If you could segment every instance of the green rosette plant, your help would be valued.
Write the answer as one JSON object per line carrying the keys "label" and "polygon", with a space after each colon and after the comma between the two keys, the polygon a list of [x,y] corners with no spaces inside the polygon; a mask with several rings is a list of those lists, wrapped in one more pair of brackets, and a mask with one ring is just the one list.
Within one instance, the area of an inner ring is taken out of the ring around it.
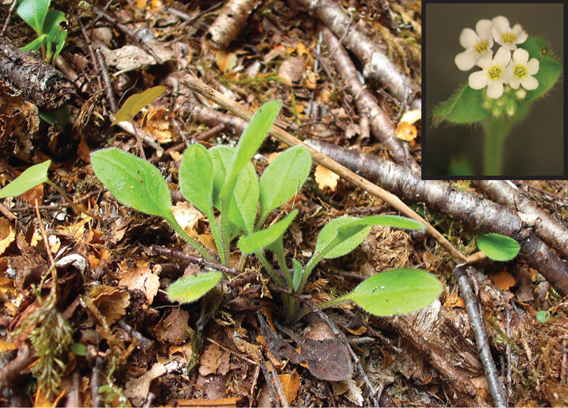
{"label": "green rosette plant", "polygon": [[[532,102],[550,90],[559,79],[563,66],[557,59],[552,56],[547,41],[538,37],[530,37],[520,24],[516,24],[511,28],[508,19],[501,15],[490,20],[482,19],[476,25],[476,30],[467,28],[462,31],[459,41],[466,50],[456,56],[455,62],[459,70],[468,71],[475,67],[482,68],[469,75],[468,82],[457,90],[452,97],[433,110],[433,124],[437,125],[444,121],[456,124],[465,124],[480,123],[485,132],[483,176],[499,176],[502,172],[502,162],[504,142],[511,129],[529,114]],[[494,54],[491,48],[495,45],[500,46]]]}

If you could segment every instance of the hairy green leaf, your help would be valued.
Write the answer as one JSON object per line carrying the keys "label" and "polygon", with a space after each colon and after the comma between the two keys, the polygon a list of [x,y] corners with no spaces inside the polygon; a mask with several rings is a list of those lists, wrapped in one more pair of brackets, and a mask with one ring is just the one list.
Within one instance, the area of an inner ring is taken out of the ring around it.
{"label": "hairy green leaf", "polygon": [[166,182],[157,168],[145,160],[123,151],[115,149],[103,149],[91,154],[91,162],[96,175],[116,198],[121,202],[143,213],[160,216],[170,220],[172,219],[170,191]]}
{"label": "hairy green leaf", "polygon": [[536,318],[539,322],[544,323],[546,323],[550,318],[551,317],[549,312],[547,311],[538,311],[536,314]]}
{"label": "hairy green leaf", "polygon": [[213,186],[213,202],[216,208],[220,210],[221,209],[220,196],[221,191],[225,183],[228,169],[233,159],[235,148],[227,146],[215,146],[209,150],[209,152],[213,162],[214,171]]}
{"label": "hairy green leaf", "polygon": [[302,278],[303,268],[300,262],[295,259],[292,260],[293,264],[294,273],[293,278],[293,286],[295,291],[298,291],[300,283]]}
{"label": "hairy green leaf", "polygon": [[229,213],[229,220],[233,222],[241,228],[248,235],[252,234],[254,230],[255,221],[258,209],[259,199],[259,183],[257,174],[253,164],[249,161],[244,167],[239,174],[233,194],[233,198]]}
{"label": "hairy green leaf", "polygon": [[531,91],[527,91],[527,95],[525,101],[530,101],[543,95],[556,83],[563,69],[563,65],[555,58],[551,54],[548,43],[544,39],[537,37],[529,37],[523,44],[519,44],[519,48],[523,48],[529,52],[529,59],[536,58],[539,60],[539,72],[533,76],[540,82],[538,88]]}
{"label": "hairy green leaf", "polygon": [[303,146],[295,146],[284,151],[275,158],[265,170],[261,178],[260,185],[260,200],[261,210],[259,219],[261,223],[265,220],[269,213],[274,209],[282,205],[301,189],[310,172],[311,166],[311,156],[308,150]]}
{"label": "hairy green leaf", "polygon": [[24,21],[32,27],[38,36],[44,33],[43,28],[44,28],[44,24],[51,0],[20,0],[16,12]]}
{"label": "hairy green leaf", "polygon": [[222,273],[216,271],[212,271],[178,279],[178,280],[169,286],[167,291],[168,297],[171,301],[177,301],[180,303],[190,303],[196,301],[212,289],[222,278]]}
{"label": "hairy green leaf", "polygon": [[488,233],[490,234],[482,234],[477,243],[480,250],[489,258],[496,261],[508,261],[516,257],[520,249],[518,242],[511,238],[498,234]]}
{"label": "hairy green leaf", "polygon": [[9,184],[0,191],[0,198],[10,197],[16,197],[37,186],[47,181],[48,180],[47,173],[52,160],[48,160],[42,163],[37,164],[29,168]]}
{"label": "hairy green leaf", "polygon": [[153,101],[158,97],[165,92],[167,88],[164,86],[156,86],[141,93],[130,96],[116,114],[115,119],[111,124],[114,125],[123,121],[132,120],[140,110]]}
{"label": "hairy green leaf", "polygon": [[473,89],[467,84],[462,87],[451,97],[444,103],[433,110],[433,123],[436,125],[445,120],[454,123],[459,124],[476,122],[487,118],[492,114],[482,106],[483,100],[481,91]]}
{"label": "hairy green leaf", "polygon": [[239,239],[238,246],[243,253],[251,254],[265,248],[283,235],[298,213],[297,209],[290,213],[287,217],[264,230],[258,231],[247,237],[243,236]]}
{"label": "hairy green leaf", "polygon": [[185,197],[208,217],[210,221],[214,222],[213,209],[213,182],[214,172],[213,161],[207,148],[197,143],[188,147],[184,154],[180,165],[179,174],[179,183],[180,189]]}
{"label": "hairy green leaf", "polygon": [[425,228],[423,224],[408,218],[396,216],[382,215],[378,215],[362,218],[362,219],[351,217],[338,218],[328,223],[321,231],[318,237],[316,248],[316,252],[322,253],[326,250],[324,258],[334,258],[345,255],[355,249],[367,236],[374,225],[379,225],[400,228],[425,230]]}
{"label": "hairy green leaf", "polygon": [[404,268],[380,273],[365,280],[350,293],[342,297],[342,299],[349,299],[371,314],[379,316],[390,316],[413,312],[429,305],[438,298],[442,290],[442,286],[436,277],[424,271]]}

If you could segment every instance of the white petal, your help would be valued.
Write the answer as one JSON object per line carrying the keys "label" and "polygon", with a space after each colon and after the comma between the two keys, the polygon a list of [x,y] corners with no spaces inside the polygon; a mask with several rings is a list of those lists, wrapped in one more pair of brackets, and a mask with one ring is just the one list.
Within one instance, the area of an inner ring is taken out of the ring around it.
{"label": "white petal", "polygon": [[527,32],[523,30],[522,26],[520,24],[516,24],[513,28],[512,31],[516,38],[516,43],[520,44],[525,42],[528,37],[528,33]]}
{"label": "white petal", "polygon": [[508,65],[511,59],[511,51],[506,48],[501,46],[495,55],[493,60],[495,64],[504,67]]}
{"label": "white petal", "polygon": [[501,81],[497,80],[493,80],[488,82],[487,92],[487,96],[494,99],[500,98],[502,96],[504,89],[503,83]]}
{"label": "white petal", "polygon": [[504,70],[502,75],[500,79],[504,84],[510,83],[510,80],[514,77],[513,73],[513,69],[512,64],[509,64]]}
{"label": "white petal", "polygon": [[507,33],[511,31],[509,22],[507,18],[503,16],[499,16],[492,19],[493,27],[497,29],[501,34],[503,33]]}
{"label": "white petal", "polygon": [[503,45],[502,37],[502,33],[499,31],[497,27],[493,25],[492,28],[492,34],[495,41],[496,42],[499,44]]}
{"label": "white petal", "polygon": [[513,54],[513,60],[515,64],[517,64],[526,65],[528,61],[529,57],[529,52],[523,49],[517,49]]}
{"label": "white petal", "polygon": [[472,48],[468,48],[463,52],[459,54],[455,57],[455,62],[458,68],[463,71],[467,71],[474,67],[476,60],[476,55]]}
{"label": "white petal", "polygon": [[487,84],[489,79],[486,71],[478,71],[471,74],[468,79],[469,86],[473,89],[481,89],[488,85]]}
{"label": "white petal", "polygon": [[488,71],[494,64],[493,65],[493,60],[489,58],[482,58],[484,59],[480,59],[477,61],[477,65],[481,67],[483,70]]}
{"label": "white petal", "polygon": [[466,49],[475,47],[475,45],[481,41],[479,37],[475,31],[469,28],[464,28],[466,29],[463,29],[460,35],[459,41],[462,46],[462,47],[467,48]]}
{"label": "white petal", "polygon": [[503,48],[507,49],[511,51],[517,49],[516,43],[510,43],[512,44],[505,43],[501,41],[497,41],[502,47]]}
{"label": "white petal", "polygon": [[536,58],[532,58],[526,65],[526,67],[530,75],[534,75],[534,74],[538,73],[539,69],[539,60],[536,59]]}
{"label": "white petal", "polygon": [[484,52],[485,53],[479,55],[478,60],[478,61],[483,60],[487,60],[490,62],[492,61],[493,51],[489,49],[488,50]]}
{"label": "white petal", "polygon": [[509,82],[509,85],[514,89],[518,89],[520,85],[520,81],[517,77],[513,76],[512,77]]}
{"label": "white petal", "polygon": [[490,38],[492,41],[492,34],[491,30],[492,24],[491,20],[483,19],[477,22],[476,27],[476,31],[479,36],[481,40],[485,40],[489,42]]}
{"label": "white petal", "polygon": [[527,76],[520,81],[523,87],[527,90],[533,90],[537,88],[539,84],[537,79],[531,76]]}

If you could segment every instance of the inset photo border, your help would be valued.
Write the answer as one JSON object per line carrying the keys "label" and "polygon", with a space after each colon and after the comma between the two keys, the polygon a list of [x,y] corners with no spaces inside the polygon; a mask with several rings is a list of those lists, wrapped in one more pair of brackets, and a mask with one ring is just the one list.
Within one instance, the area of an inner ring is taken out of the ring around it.
{"label": "inset photo border", "polygon": [[[468,82],[470,74],[483,69],[477,65],[468,71],[460,71],[455,62],[456,56],[466,50],[460,43],[460,35],[465,28],[475,31],[477,22],[483,19],[490,20],[501,15],[508,19],[511,29],[519,22],[530,37],[542,37],[547,43],[551,55],[564,65],[564,15],[566,11],[563,3],[444,3],[424,2],[423,7],[424,38],[423,43],[423,89],[422,168],[422,179],[568,179],[568,141],[564,124],[565,109],[564,100],[564,69],[555,85],[543,96],[532,101],[529,112],[523,120],[513,127],[504,141],[500,172],[487,174],[488,165],[486,157],[496,151],[486,144],[486,121],[463,124],[456,124],[446,121],[436,124],[433,119],[433,111],[457,93]],[[492,48],[494,57],[501,46],[495,42]]]}

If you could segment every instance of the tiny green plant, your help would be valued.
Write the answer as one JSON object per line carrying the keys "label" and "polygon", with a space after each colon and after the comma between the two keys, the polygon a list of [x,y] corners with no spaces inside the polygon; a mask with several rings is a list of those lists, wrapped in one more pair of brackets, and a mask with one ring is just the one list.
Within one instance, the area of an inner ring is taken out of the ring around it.
{"label": "tiny green plant", "polygon": [[130,96],[116,114],[112,124],[115,125],[123,121],[130,121],[132,124],[139,149],[141,157],[145,160],[145,155],[142,143],[136,127],[133,120],[136,115],[147,105],[152,102],[166,91],[166,87],[162,86],[156,86],[141,93]]}
{"label": "tiny green plant", "polygon": [[[459,42],[466,50],[454,57],[457,68],[462,71],[468,71],[476,66],[482,69],[469,75],[468,83],[457,90],[453,96],[432,111],[435,126],[445,120],[457,124],[481,123],[485,133],[483,176],[496,176],[502,173],[502,159],[505,139],[513,127],[528,115],[532,103],[549,91],[558,80],[563,68],[562,63],[552,56],[547,41],[538,37],[530,37],[520,24],[515,24],[511,29],[508,18],[502,16],[498,16],[490,20],[484,19],[477,21],[476,30],[465,28],[460,35]],[[491,50],[494,44],[498,44],[500,48],[495,53]]]}
{"label": "tiny green plant", "polygon": [[61,25],[63,23],[67,21],[65,14],[61,11],[56,10],[48,11],[50,6],[51,0],[20,0],[16,10],[18,15],[28,24],[33,28],[37,36],[31,43],[21,49],[25,50],[32,51],[41,49],[43,60],[50,64],[54,64],[57,57],[60,53],[65,44],[67,33]]}
{"label": "tiny green plant", "polygon": [[[413,229],[425,229],[422,224],[406,218],[395,216],[374,216],[361,219],[349,217],[332,220],[320,232],[313,256],[304,267],[294,258],[291,270],[286,261],[283,240],[284,234],[297,215],[299,210],[294,210],[285,217],[267,228],[263,227],[271,212],[287,202],[303,185],[311,170],[311,157],[306,147],[298,146],[287,149],[268,165],[259,180],[251,160],[258,150],[279,113],[281,104],[277,100],[265,104],[255,113],[236,147],[219,146],[208,149],[199,144],[190,145],[184,153],[179,169],[179,185],[183,195],[207,217],[217,250],[218,261],[223,265],[230,266],[230,243],[239,236],[238,246],[243,254],[255,254],[276,284],[290,289],[297,293],[302,293],[311,273],[321,260],[345,255],[357,247],[367,236],[374,225]],[[171,200],[168,187],[158,169],[146,161],[116,149],[103,149],[92,154],[92,164],[96,175],[119,201],[139,211],[164,218],[180,236],[204,258],[217,261],[201,244],[187,235],[176,221],[171,209]],[[318,307],[324,308],[352,301],[371,313],[382,315],[407,313],[426,306],[434,301],[441,293],[441,284],[435,277],[421,270],[400,269],[377,275],[363,282],[352,292]],[[169,299],[186,303],[195,301],[214,289],[224,275],[215,271],[180,279],[168,288]],[[298,299],[286,294],[283,298],[286,318],[292,321],[300,318],[307,310],[300,310]],[[275,253],[279,267],[277,271],[265,256],[267,249]]]}
{"label": "tiny green plant", "polygon": [[48,178],[48,171],[51,164],[51,160],[46,161],[32,166],[26,170],[10,183],[0,190],[0,198],[15,197],[23,194],[33,188],[43,183],[46,183],[53,187],[58,193],[62,195],[67,202],[76,210],[87,215],[88,216],[96,219],[100,219],[100,217],[86,212],[78,206],[67,196],[63,190]]}
{"label": "tiny green plant", "polygon": [[479,249],[489,258],[496,261],[501,261],[503,262],[511,260],[516,257],[520,250],[520,246],[517,241],[509,237],[493,233],[489,233],[487,234],[481,234],[477,243]]}

